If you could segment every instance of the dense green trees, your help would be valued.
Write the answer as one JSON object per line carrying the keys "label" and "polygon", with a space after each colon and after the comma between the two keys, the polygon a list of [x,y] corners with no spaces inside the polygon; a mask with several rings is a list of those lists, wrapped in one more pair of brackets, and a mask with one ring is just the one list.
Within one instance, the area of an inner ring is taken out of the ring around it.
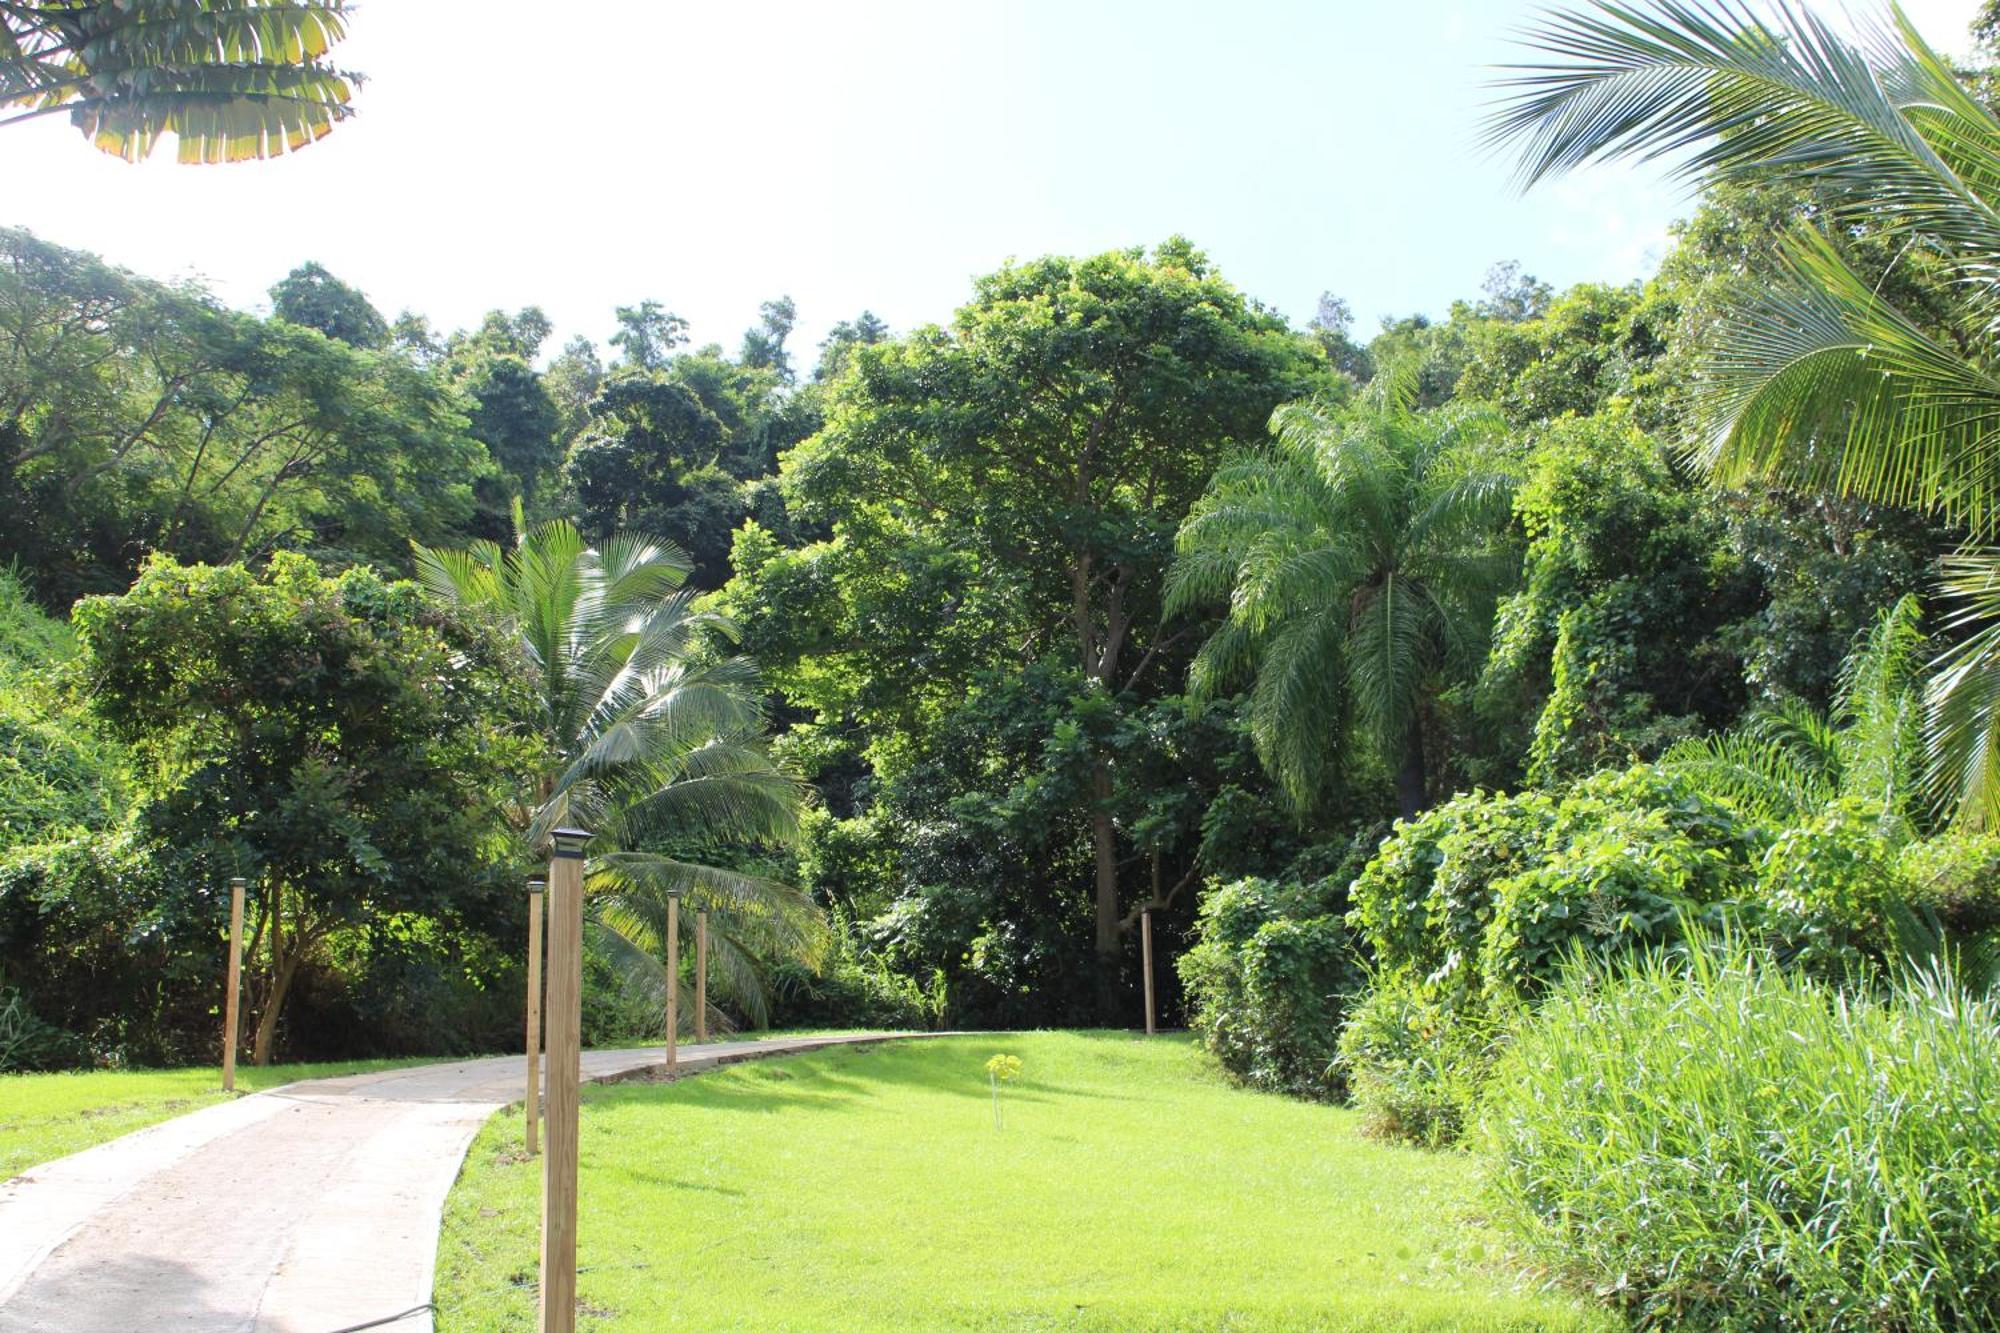
{"label": "dense green trees", "polygon": [[[1685,170],[1724,183],[1769,182],[1810,187],[1820,216],[1784,231],[1754,283],[1732,292],[1719,309],[1703,351],[1690,448],[1708,473],[1725,486],[1763,477],[1931,512],[1970,531],[1971,543],[1952,560],[1948,582],[1970,634],[1935,680],[1932,704],[1933,783],[1971,822],[1989,823],[2000,809],[2000,600],[1995,601],[1996,559],[1984,546],[2000,524],[2000,493],[1992,478],[1995,388],[1981,302],[2000,248],[1987,163],[2000,148],[2000,119],[1903,17],[1866,19],[1853,39],[1804,6],[1783,6],[1770,19],[1731,9],[1663,7],[1553,15],[1530,39],[1549,62],[1522,72],[1491,128],[1496,142],[1520,144],[1526,182],[1597,159],[1695,148]],[[1956,283],[1942,312],[1897,308],[1829,233],[1861,227],[1918,249]]]}
{"label": "dense green trees", "polygon": [[[1774,179],[1755,154],[1783,137],[1762,124],[1710,153],[1711,188],[1654,277],[1558,290],[1505,263],[1468,299],[1365,332],[1331,293],[1301,331],[1229,284],[1191,244],[1014,261],[979,279],[949,322],[897,335],[865,311],[802,350],[790,298],[767,300],[740,339],[699,344],[663,300],[619,306],[608,347],[577,337],[550,353],[551,321],[533,306],[444,332],[408,311],[392,321],[315,263],[284,277],[263,320],[14,232],[0,234],[0,542],[43,608],[127,589],[152,552],[235,570],[201,579],[340,583],[342,568],[425,569],[442,633],[494,636],[534,690],[506,736],[542,753],[507,812],[516,860],[568,800],[603,834],[592,883],[607,928],[594,978],[659,953],[663,892],[681,887],[716,910],[731,1015],[764,1014],[771,963],[783,959],[777,1011],[838,1022],[830,1007],[1008,1025],[1129,1018],[1134,926],[1150,908],[1163,953],[1213,935],[1188,975],[1229,1043],[1267,1020],[1324,1030],[1342,1011],[1296,1003],[1281,978],[1340,975],[1389,937],[1341,924],[1355,882],[1431,894],[1439,858],[1471,858],[1435,902],[1464,967],[1533,974],[1568,922],[1622,917],[1605,939],[1660,940],[1684,903],[1841,901],[1877,882],[1969,884],[1985,863],[1897,791],[1906,838],[1851,801],[1809,812],[1819,793],[1864,794],[1860,685],[1841,665],[1886,609],[1931,589],[1942,555],[1986,519],[1971,478],[1933,467],[1930,490],[1898,490],[1884,471],[1809,476],[1774,441],[1781,426],[1863,459],[1890,400],[1836,421],[1785,387],[1818,374],[1722,360],[1744,312],[1833,314],[1796,292],[1779,311],[1760,268],[1772,235],[1836,218],[1786,282],[1845,271],[1880,297],[1841,318],[1889,319],[1975,378],[1986,355],[1960,280],[1975,249],[1910,166],[1911,212],[1878,210],[1854,171],[1818,158]],[[194,959],[205,916],[171,907],[198,836],[164,820],[143,736],[36,664],[11,687],[0,930],[62,902],[84,943],[67,955],[36,934],[39,970],[19,983],[39,1012],[75,1006],[75,978],[100,963],[110,904],[165,921],[161,959]],[[1629,91],[1658,127],[1705,124],[1668,69],[1766,110],[1724,65],[1834,60],[1808,17],[1802,54],[1749,53],[1609,16],[1582,44],[1654,43],[1627,75],[1552,74],[1528,91],[1572,129]],[[1456,1012],[1433,978],[1445,953],[1355,1016],[1361,1047],[1387,1053],[1358,1083],[1441,1126],[1399,1030]],[[335,988],[379,998],[393,973],[346,951],[362,927],[334,913],[296,1007],[317,1025]],[[1906,659],[1970,641],[1975,627],[1909,603],[1893,622]],[[1981,657],[1971,651],[1932,716],[1978,732]],[[1331,1048],[1320,1030],[1296,1060],[1265,1049],[1243,1068],[1291,1087]],[[165,690],[155,729],[220,727],[220,703]],[[103,1041],[166,1051],[189,1022],[178,991],[152,1031]],[[1978,129],[1913,120],[1890,90],[1888,110],[1939,155]],[[1877,41],[1870,57],[1914,88],[1937,72]],[[1546,163],[1640,139],[1536,139]],[[287,881],[339,901],[345,874],[332,859]],[[62,630],[21,635],[24,657],[62,657]],[[1850,98],[1813,104],[1836,131],[1867,109]],[[1718,417],[1715,384],[1764,385]],[[1521,947],[1467,927],[1480,905]],[[1749,790],[1750,775],[1779,783],[1789,814]],[[593,1023],[610,1033],[620,1006],[597,990]],[[504,920],[449,926],[489,942]],[[1725,444],[1694,467],[1689,441]]]}
{"label": "dense green trees", "polygon": [[80,593],[123,589],[148,549],[192,560],[255,559],[275,549],[305,549],[336,559],[403,565],[409,539],[437,541],[482,530],[503,486],[480,444],[466,434],[461,399],[435,377],[397,354],[365,349],[283,320],[261,321],[223,309],[199,290],[151,283],[18,231],[0,231],[0,555],[22,562],[47,604],[64,607]]}
{"label": "dense green trees", "polygon": [[[925,754],[941,713],[983,674],[1033,662],[1068,674],[1066,689],[1111,718],[1168,689],[1185,660],[1189,630],[1159,628],[1161,581],[1178,521],[1220,460],[1261,437],[1271,408],[1325,378],[1304,342],[1226,283],[1194,248],[1176,239],[1156,249],[1012,265],[982,279],[950,329],[923,329],[899,341],[856,345],[826,400],[826,427],[788,456],[783,476],[788,509],[832,534],[797,555],[768,559],[754,532],[741,552],[732,606],[805,594],[818,610],[772,631],[790,639],[766,651],[788,696],[817,711],[820,724],[869,726],[866,761],[890,776]],[[1126,872],[1133,841],[1118,828],[1118,764],[1087,727],[1078,808],[1086,823],[1093,948],[1108,1007],[1128,926],[1124,903],[1144,879]]]}

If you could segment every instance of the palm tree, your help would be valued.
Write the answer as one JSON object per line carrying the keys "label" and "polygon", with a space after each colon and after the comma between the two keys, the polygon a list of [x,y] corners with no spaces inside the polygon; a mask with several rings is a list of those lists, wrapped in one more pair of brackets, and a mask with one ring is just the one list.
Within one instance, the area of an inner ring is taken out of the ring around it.
{"label": "palm tree", "polygon": [[1317,796],[1344,731],[1355,722],[1393,768],[1401,811],[1411,817],[1426,804],[1424,697],[1443,669],[1476,663],[1491,622],[1494,597],[1515,569],[1515,555],[1501,538],[1516,477],[1500,447],[1507,429],[1496,411],[1475,404],[1415,411],[1413,376],[1393,369],[1379,376],[1352,405],[1310,399],[1281,406],[1272,417],[1275,447],[1222,468],[1179,532],[1166,588],[1169,615],[1228,601],[1227,618],[1198,652],[1190,678],[1197,697],[1214,697],[1252,674],[1250,721],[1259,756],[1290,797],[1303,807]]}
{"label": "palm tree", "polygon": [[358,76],[332,68],[323,58],[345,35],[345,0],[0,0],[0,127],[67,112],[73,124],[100,149],[136,163],[148,156],[162,131],[176,134],[182,163],[209,163],[266,158],[308,146],[353,112],[349,100]]}
{"label": "palm tree", "polygon": [[1839,798],[1859,799],[1882,811],[1893,829],[1908,834],[1921,815],[1919,772],[1922,758],[1923,659],[1927,650],[1919,599],[1908,595],[1879,615],[1843,664],[1832,710],[1823,712],[1795,699],[1752,714],[1738,729],[1722,735],[1680,742],[1661,756],[1661,765],[1693,776],[1706,790],[1728,799],[1764,823],[1777,827],[1803,822]]}
{"label": "palm tree", "polygon": [[[1959,606],[1945,627],[1966,637],[1938,663],[1927,696],[1927,782],[1932,796],[1971,824],[2000,820],[2000,554],[1990,545],[2000,530],[2000,384],[1989,335],[2000,296],[2000,120],[1923,41],[1900,7],[1846,34],[1796,0],[1777,0],[1767,18],[1724,0],[1601,2],[1549,18],[1527,38],[1548,60],[1516,68],[1488,125],[1494,144],[1519,144],[1524,184],[1603,158],[1681,156],[1681,172],[1717,182],[1773,181],[1813,187],[1826,232],[1804,225],[1780,240],[1766,286],[1731,306],[1701,366],[1694,458],[1722,485],[1767,478],[1925,510],[1969,529],[1970,539],[1945,572],[1944,590]],[[1964,301],[1945,340],[1898,311],[1846,263],[1828,235],[1842,227],[1865,227],[1931,250],[1954,276]]]}
{"label": "palm tree", "polygon": [[764,1012],[763,959],[815,954],[823,931],[818,910],[798,891],[768,878],[658,849],[787,839],[795,835],[803,788],[769,758],[757,673],[748,659],[711,652],[712,640],[734,635],[725,618],[696,609],[682,585],[690,564],[670,543],[622,535],[594,549],[564,520],[523,533],[510,551],[483,541],[462,552],[415,548],[419,577],[436,596],[502,622],[516,635],[536,688],[549,764],[517,813],[531,846],[545,848],[550,831],[569,823],[592,829],[599,849],[586,869],[594,918],[615,961],[661,985],[666,899],[677,894],[715,915],[711,958],[723,990],[761,1021]]}

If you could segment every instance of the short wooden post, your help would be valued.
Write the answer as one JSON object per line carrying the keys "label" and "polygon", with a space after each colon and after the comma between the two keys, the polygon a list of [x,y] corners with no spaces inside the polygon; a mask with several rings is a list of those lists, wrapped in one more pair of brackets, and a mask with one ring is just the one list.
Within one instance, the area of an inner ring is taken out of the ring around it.
{"label": "short wooden post", "polygon": [[670,1072],[677,1071],[678,993],[678,913],[679,893],[671,893],[668,900],[666,937],[666,1031],[667,1065]]}
{"label": "short wooden post", "polygon": [[581,974],[583,848],[591,834],[576,828],[564,828],[553,831],[554,848],[549,878],[547,949],[547,1081],[539,1328],[544,1333],[574,1333],[576,1320]]}
{"label": "short wooden post", "polygon": [[706,1043],[708,1039],[706,1012],[706,982],[708,967],[708,936],[707,931],[708,913],[704,910],[698,912],[696,941],[697,949],[695,1030],[698,1043]]}
{"label": "short wooden post", "polygon": [[529,915],[526,996],[526,1060],[525,1143],[527,1155],[534,1156],[539,1152],[538,1126],[542,1093],[540,1063],[542,996],[542,933],[545,880],[537,876],[528,880]]}
{"label": "short wooden post", "polygon": [[235,1088],[235,1069],[239,1038],[242,938],[246,883],[243,878],[231,878],[230,883],[230,920],[226,991],[224,1010],[222,1066],[222,1086],[225,1091],[233,1092]]}
{"label": "short wooden post", "polygon": [[1151,914],[1149,909],[1141,914],[1145,1007],[1145,1028],[1147,1035],[1152,1036],[1156,1033]]}

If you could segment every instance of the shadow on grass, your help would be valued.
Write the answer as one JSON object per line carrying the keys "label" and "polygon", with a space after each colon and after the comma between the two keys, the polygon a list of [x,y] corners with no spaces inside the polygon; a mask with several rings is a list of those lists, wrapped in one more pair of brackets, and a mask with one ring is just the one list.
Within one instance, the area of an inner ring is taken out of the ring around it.
{"label": "shadow on grass", "polygon": [[[908,1090],[984,1102],[992,1095],[984,1068],[986,1058],[1015,1034],[999,1034],[853,1047],[756,1059],[666,1083],[629,1083],[587,1088],[585,1103],[619,1104],[668,1098],[692,1109],[761,1113],[788,1109],[857,1110],[889,1091]],[[1014,1101],[1045,1104],[1074,1099],[1131,1102],[1146,1098],[1024,1077],[1007,1086],[1007,1097]],[[1147,1038],[1119,1031],[1068,1034],[1089,1042],[1145,1043]]]}

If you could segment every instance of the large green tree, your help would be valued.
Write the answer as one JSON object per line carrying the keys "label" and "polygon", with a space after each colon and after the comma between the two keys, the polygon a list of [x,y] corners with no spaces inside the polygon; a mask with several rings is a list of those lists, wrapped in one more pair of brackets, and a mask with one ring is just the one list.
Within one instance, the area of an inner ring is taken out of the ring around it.
{"label": "large green tree", "polygon": [[378,349],[389,340],[389,326],[361,291],[337,278],[318,262],[311,260],[290,272],[270,289],[273,312],[277,318],[317,330],[331,338],[365,349]]}
{"label": "large green tree", "polygon": [[147,158],[161,133],[176,134],[182,163],[214,163],[266,158],[308,146],[352,113],[351,96],[359,77],[331,66],[325,58],[346,32],[347,0],[13,0],[0,6],[0,127],[66,112],[74,125],[101,150],[134,162]]}
{"label": "large green tree", "polygon": [[[1550,17],[1528,37],[1543,60],[1516,70],[1490,127],[1495,142],[1518,145],[1527,184],[1598,159],[1680,154],[1684,172],[1717,184],[1772,182],[1812,187],[1817,216],[1780,238],[1758,284],[1730,295],[1704,347],[1689,448],[1714,480],[1728,484],[1764,478],[1927,511],[1969,530],[1973,541],[1952,563],[1946,584],[1960,606],[1951,626],[1965,637],[1941,663],[1931,687],[1929,740],[1934,790],[1972,823],[2000,818],[2000,559],[1988,544],[2000,533],[2000,380],[1992,353],[1990,312],[2000,248],[2000,119],[1901,14],[1858,18],[1851,33],[1792,0],[1763,13],[1701,0],[1598,5]],[[1919,316],[1892,304],[1841,250],[1838,233],[1860,227],[1895,239],[1946,271],[1957,289],[1953,309]]]}
{"label": "large green tree", "polygon": [[181,857],[181,873],[212,913],[223,878],[242,874],[254,882],[249,957],[264,966],[252,1051],[258,1063],[269,1062],[292,983],[341,928],[381,925],[400,914],[419,914],[466,929],[491,928],[512,906],[519,852],[504,815],[509,800],[534,764],[538,739],[521,724],[533,702],[505,659],[505,642],[468,619],[445,614],[410,583],[391,584],[362,569],[328,579],[303,555],[279,554],[260,577],[241,566],[186,566],[156,558],[126,595],[85,599],[74,612],[83,672],[95,710],[135,749],[142,829]]}
{"label": "large green tree", "polygon": [[[1178,521],[1217,464],[1260,435],[1273,405],[1331,377],[1307,342],[1224,280],[1198,250],[1178,238],[1155,248],[1012,264],[982,279],[949,328],[927,328],[896,341],[846,348],[846,367],[827,397],[825,429],[792,451],[785,472],[788,499],[799,517],[832,530],[823,556],[851,573],[829,590],[838,599],[898,585],[942,591],[880,625],[860,616],[839,644],[854,670],[905,678],[909,665],[887,661],[902,645],[964,643],[952,624],[964,617],[983,625],[953,673],[1032,661],[1060,662],[1106,699],[1160,692],[1169,682],[1188,630],[1159,631],[1160,583]],[[1100,749],[1087,763],[1093,936],[1107,1005],[1124,935],[1120,877],[1131,839],[1118,828],[1115,757]],[[948,693],[968,682],[934,675],[919,691]],[[886,737],[878,758],[914,740]]]}
{"label": "large green tree", "polygon": [[1215,697],[1254,675],[1249,718],[1260,755],[1296,802],[1308,806],[1318,795],[1350,725],[1357,726],[1393,768],[1401,813],[1411,818],[1428,803],[1426,703],[1451,673],[1467,674],[1482,657],[1496,596],[1514,574],[1518,558],[1505,534],[1516,470],[1499,413],[1474,404],[1417,411],[1413,373],[1385,372],[1353,403],[1304,400],[1280,407],[1272,418],[1274,446],[1223,468],[1182,526],[1168,588],[1169,612],[1199,611],[1226,601],[1227,617],[1194,660],[1192,679],[1197,695]]}
{"label": "large green tree", "polygon": [[436,374],[397,352],[370,351],[283,319],[261,320],[224,309],[199,288],[153,283],[19,231],[0,229],[0,558],[16,557],[33,570],[37,594],[51,603],[124,587],[147,549],[189,560],[229,560],[289,547],[393,565],[405,563],[410,538],[436,543],[489,530],[480,514],[506,506],[497,471],[468,433],[458,397]]}

